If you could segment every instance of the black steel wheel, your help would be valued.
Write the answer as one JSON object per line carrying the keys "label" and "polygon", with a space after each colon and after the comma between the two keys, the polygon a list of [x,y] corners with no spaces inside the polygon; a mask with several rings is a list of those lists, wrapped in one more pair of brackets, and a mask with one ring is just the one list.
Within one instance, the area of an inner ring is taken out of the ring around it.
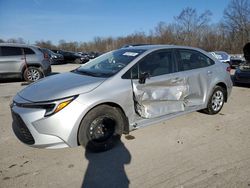
{"label": "black steel wheel", "polygon": [[96,107],[89,112],[87,114],[83,119],[80,126],[78,133],[78,142],[87,149],[93,152],[100,152],[108,150],[112,148],[119,140],[123,131],[125,124],[125,119],[123,113],[117,108],[111,106],[105,105],[101,105]]}

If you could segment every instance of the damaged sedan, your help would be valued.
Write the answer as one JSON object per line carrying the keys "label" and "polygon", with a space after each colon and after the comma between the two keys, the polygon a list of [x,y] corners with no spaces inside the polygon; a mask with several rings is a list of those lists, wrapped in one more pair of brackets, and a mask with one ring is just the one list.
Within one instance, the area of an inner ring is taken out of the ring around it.
{"label": "damaged sedan", "polygon": [[70,72],[51,76],[28,86],[15,96],[11,105],[11,109],[13,120],[13,129],[19,140],[33,147],[48,148],[74,147],[80,145],[91,151],[97,152],[111,149],[117,142],[123,134],[128,134],[131,130],[161,122],[173,117],[195,111],[202,110],[209,114],[215,114],[220,111],[231,93],[232,85],[229,70],[229,65],[221,63],[211,55],[200,49],[188,47],[168,45],[147,45],[119,49],[106,53]]}

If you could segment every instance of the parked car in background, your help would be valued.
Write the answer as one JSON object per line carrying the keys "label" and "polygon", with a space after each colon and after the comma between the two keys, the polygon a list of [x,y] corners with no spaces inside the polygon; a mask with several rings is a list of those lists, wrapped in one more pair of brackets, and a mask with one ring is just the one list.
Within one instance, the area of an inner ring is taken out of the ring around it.
{"label": "parked car in background", "polygon": [[29,45],[21,44],[4,43],[0,43],[0,78],[21,78],[27,81],[36,81],[45,76],[46,76],[51,73],[51,68],[48,55],[42,51],[39,47]]}
{"label": "parked car in background", "polygon": [[247,65],[242,66],[242,65],[238,67],[235,72],[234,77],[234,81],[235,85],[242,84],[250,84],[250,65],[246,66]]}
{"label": "parked car in background", "polygon": [[77,53],[81,55],[81,59],[82,63],[85,63],[89,61],[90,59],[88,53],[83,52],[79,52]]}
{"label": "parked car in background", "polygon": [[82,58],[81,60],[82,56],[81,55],[75,52],[66,51],[60,50],[52,50],[53,52],[61,54],[64,56],[64,61],[67,63],[78,63],[78,64],[82,63]]}
{"label": "parked car in background", "polygon": [[241,55],[235,55],[231,56],[231,61],[230,59],[231,64],[231,68],[237,68],[238,67],[245,62],[245,60],[243,56]]}
{"label": "parked car in background", "polygon": [[234,83],[235,85],[242,84],[250,84],[250,63],[243,63],[239,65],[236,70],[234,76]]}
{"label": "parked car in background", "polygon": [[85,62],[85,63],[89,61],[91,59],[93,59],[99,56],[101,54],[98,52],[78,52],[83,58]]}
{"label": "parked car in background", "polygon": [[50,61],[52,65],[59,64],[64,64],[64,56],[61,54],[56,53],[46,48],[41,48],[43,51],[49,55]]}
{"label": "parked car in background", "polygon": [[79,63],[83,64],[86,63],[90,60],[88,56],[82,56],[81,58],[81,62]]}
{"label": "parked car in background", "polygon": [[93,59],[99,56],[101,54],[98,52],[89,52],[88,55],[89,59]]}
{"label": "parked car in background", "polygon": [[231,64],[230,59],[231,58],[229,54],[223,51],[213,51],[215,52],[210,52],[210,54],[211,54],[220,61],[220,62],[225,63]]}
{"label": "parked car in background", "polygon": [[222,63],[206,52],[200,49],[188,47],[168,45],[151,45],[125,48],[109,52],[98,57],[70,72],[56,75],[46,78],[37,83],[33,84],[19,92],[14,98],[11,107],[13,122],[13,129],[17,137],[23,142],[33,147],[46,148],[72,147],[82,145],[91,151],[104,151],[113,147],[117,142],[122,134],[137,128],[160,122],[164,120],[198,110],[202,110],[209,114],[217,114],[231,95],[232,83],[228,69],[229,65]]}

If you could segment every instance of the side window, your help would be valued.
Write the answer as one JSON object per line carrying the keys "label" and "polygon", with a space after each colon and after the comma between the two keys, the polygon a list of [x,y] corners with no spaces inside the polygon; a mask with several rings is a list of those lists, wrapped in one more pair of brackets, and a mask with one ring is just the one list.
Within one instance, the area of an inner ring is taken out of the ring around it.
{"label": "side window", "polygon": [[172,56],[172,51],[168,50],[169,51],[162,51],[154,52],[145,57],[142,61],[139,62],[139,73],[141,74],[146,72],[150,74],[152,77],[166,74],[173,73],[174,71],[174,62]]}
{"label": "side window", "polygon": [[26,55],[35,54],[35,53],[32,49],[28,48],[23,48],[24,52]]}
{"label": "side window", "polygon": [[158,76],[175,72],[175,68],[173,58],[172,51],[170,50],[164,50],[166,51],[160,50],[162,51],[153,52],[145,57],[136,64],[126,73],[122,76],[122,78],[127,79],[131,78],[135,79],[139,78],[139,75],[145,73],[149,73],[151,77]]}
{"label": "side window", "polygon": [[194,69],[206,67],[214,64],[214,61],[210,59],[210,58],[199,52],[194,50],[187,50],[183,49],[183,50],[178,49],[177,52],[177,58],[179,69],[179,71],[191,70]]}
{"label": "side window", "polygon": [[11,56],[22,55],[22,53],[21,48],[17,47],[2,46],[1,49],[1,55],[4,56]]}

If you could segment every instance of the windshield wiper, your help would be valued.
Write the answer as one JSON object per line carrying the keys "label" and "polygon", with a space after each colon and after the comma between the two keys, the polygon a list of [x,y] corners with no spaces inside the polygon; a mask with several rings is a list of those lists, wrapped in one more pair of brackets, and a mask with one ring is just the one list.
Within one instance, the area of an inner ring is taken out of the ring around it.
{"label": "windshield wiper", "polygon": [[78,74],[86,75],[90,76],[97,77],[97,74],[96,74],[92,72],[81,70],[76,69],[74,70],[70,71]]}

